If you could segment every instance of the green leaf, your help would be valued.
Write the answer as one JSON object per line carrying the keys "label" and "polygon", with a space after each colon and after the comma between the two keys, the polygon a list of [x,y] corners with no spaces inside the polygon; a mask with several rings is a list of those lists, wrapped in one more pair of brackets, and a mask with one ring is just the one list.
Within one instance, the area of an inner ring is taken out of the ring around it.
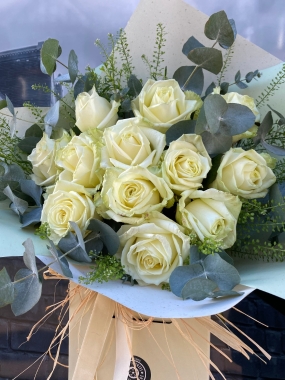
{"label": "green leaf", "polygon": [[188,281],[194,278],[202,278],[200,277],[206,278],[202,265],[198,263],[194,263],[196,264],[183,266],[176,267],[172,273],[171,274],[169,279],[169,283],[171,290],[177,297],[181,297],[181,293],[183,288]]}
{"label": "green leaf", "polygon": [[195,131],[195,133],[200,135],[201,134],[208,129],[208,124],[205,113],[205,110],[204,103],[200,110],[198,118],[196,122]]}
{"label": "green leaf", "polygon": [[7,196],[11,201],[12,202],[10,206],[10,207],[17,215],[21,215],[22,214],[27,210],[28,206],[28,202],[15,196],[9,185],[3,190],[3,194]]}
{"label": "green leaf", "polygon": [[129,89],[128,94],[133,98],[137,97],[140,93],[142,89],[142,85],[138,78],[134,75],[131,75],[128,80],[127,83]]}
{"label": "green leaf", "polygon": [[44,43],[41,49],[41,60],[44,67],[48,75],[52,75],[56,68],[56,61],[59,56],[61,52],[61,49],[59,45],[59,41],[55,39],[49,39],[44,42]]}
{"label": "green leaf", "polygon": [[200,301],[204,299],[213,295],[213,290],[217,287],[215,283],[215,282],[205,278],[196,278],[188,281],[184,286],[181,293],[181,297],[184,299],[189,299],[189,298],[195,301]]}
{"label": "green leaf", "polygon": [[78,71],[78,58],[74,50],[71,50],[69,54],[68,62],[68,66],[69,76],[72,84],[74,83],[77,77]]}
{"label": "green leaf", "polygon": [[205,47],[201,48],[196,48],[191,51],[188,55],[188,59],[189,59],[200,67],[201,67],[210,72],[217,75],[221,70],[223,65],[223,59],[221,51],[214,48],[210,48]]}
{"label": "green leaf", "polygon": [[226,251],[222,250],[218,252],[219,256],[224,260],[229,263],[229,264],[234,265],[234,262],[231,256],[228,255]]}
{"label": "green leaf", "polygon": [[240,276],[236,268],[221,258],[219,254],[215,253],[212,255],[208,255],[203,262],[205,271],[208,278],[216,283],[221,290],[227,290],[225,291],[231,290],[240,283]]}
{"label": "green leaf", "polygon": [[[85,248],[82,248],[78,243],[78,241],[75,236],[72,232],[69,232],[68,234],[59,241],[58,246],[63,253],[73,250],[67,255],[71,258],[76,261],[80,262],[91,263],[91,259],[88,255],[85,250]],[[75,249],[73,248],[78,247]]]}
{"label": "green leaf", "polygon": [[50,239],[49,242],[51,246],[47,246],[48,249],[52,255],[56,260],[59,265],[63,275],[70,278],[73,278],[73,275],[69,267],[68,261],[67,261],[66,257],[62,256],[63,255],[61,251],[57,249],[53,242]]}
{"label": "green leaf", "polygon": [[36,137],[32,136],[33,137],[26,137],[24,138],[17,144],[20,149],[27,154],[31,154],[32,150],[36,147],[37,143],[42,139],[40,137]]}
{"label": "green leaf", "polygon": [[168,146],[171,142],[176,140],[184,134],[193,134],[195,133],[195,129],[196,121],[194,120],[183,120],[173,125],[167,130],[166,135],[166,143]]}
{"label": "green leaf", "polygon": [[204,47],[204,45],[199,42],[194,36],[191,36],[186,42],[183,46],[182,51],[184,55],[188,56],[189,52],[195,48],[200,47]]}
{"label": "green leaf", "polygon": [[0,272],[0,307],[3,307],[7,305],[12,303],[14,299],[14,286],[10,279],[10,278],[5,267],[3,267],[3,268]]}
{"label": "green leaf", "polygon": [[33,124],[32,126],[27,129],[25,133],[25,137],[37,137],[42,138],[43,134],[43,132],[41,128],[36,124]]}
{"label": "green leaf", "polygon": [[228,108],[228,104],[227,103],[223,98],[223,97],[217,94],[209,94],[204,101],[204,105],[205,115],[209,128],[210,133],[215,133],[219,131],[221,123],[222,115],[226,112]]}
{"label": "green leaf", "polygon": [[211,83],[208,87],[205,92],[205,97],[212,93],[215,88],[216,88],[216,84],[213,82],[211,82]]}
{"label": "green leaf", "polygon": [[282,148],[278,146],[271,145],[264,141],[263,140],[262,144],[265,149],[269,152],[276,155],[281,156],[285,156],[285,149]]}
{"label": "green leaf", "polygon": [[34,184],[36,183],[32,180],[21,179],[20,182],[21,191],[26,194],[30,196],[35,202],[37,206],[41,206],[41,199],[42,191],[43,191],[41,186]]}
{"label": "green leaf", "polygon": [[190,250],[190,263],[191,265],[194,264],[201,262],[206,256],[206,255],[200,252],[198,247],[195,245],[191,245]]}
{"label": "green leaf", "polygon": [[239,69],[235,76],[235,82],[239,82],[241,78],[241,74]]}
{"label": "green leaf", "polygon": [[41,297],[42,285],[35,273],[28,269],[20,269],[16,274],[14,278],[15,297],[13,302],[11,306],[12,311],[16,317],[17,316],[22,315],[34,307]]}
{"label": "green leaf", "polygon": [[42,220],[41,219],[42,207],[35,207],[37,208],[33,208],[30,212],[23,214],[25,215],[20,215],[20,221],[22,225],[21,227],[24,228],[33,224],[38,223]]}
{"label": "green leaf", "polygon": [[248,85],[245,85],[247,84],[241,81],[237,81],[239,82],[236,82],[236,84],[240,89],[244,89],[248,87]]}
{"label": "green leaf", "polygon": [[267,105],[271,110],[272,111],[277,115],[280,119],[278,123],[280,125],[281,125],[285,124],[285,117],[279,112],[275,110],[268,104]]}
{"label": "green leaf", "polygon": [[228,82],[222,82],[220,88],[220,94],[223,95],[224,95],[228,92],[229,84]]}
{"label": "green leaf", "polygon": [[222,290],[213,292],[212,298],[224,297],[231,296],[229,297],[236,296],[240,296],[244,294],[243,292],[237,292],[232,290],[228,291],[223,291],[225,290],[221,291]]}
{"label": "green leaf", "polygon": [[219,154],[224,153],[230,149],[232,145],[232,137],[230,136],[225,135],[217,133],[218,134],[212,134],[206,131],[201,134],[201,136],[204,144],[207,151],[209,155],[214,156],[218,155]]}
{"label": "green leaf", "polygon": [[34,247],[32,240],[29,237],[22,245],[24,246],[25,250],[23,256],[23,260],[27,268],[30,269],[38,278],[38,270],[37,270],[35,254]]}
{"label": "green leaf", "polygon": [[221,159],[223,156],[223,154],[219,154],[212,158],[212,166],[206,177],[203,182],[203,189],[208,189],[211,183],[215,180],[217,175],[217,171],[220,165]]}
{"label": "green leaf", "polygon": [[[174,78],[179,84],[183,91],[188,91],[186,90],[192,91],[199,95],[202,93],[204,84],[204,75],[202,70],[200,67],[196,68],[196,66],[182,66],[176,70],[173,76],[173,80]],[[194,70],[195,69],[193,76],[191,76]]]}
{"label": "green leaf", "polygon": [[11,101],[6,94],[6,99],[7,107],[10,112],[14,117],[15,113],[14,107]]}
{"label": "green leaf", "polygon": [[[232,28],[234,36],[234,40],[236,39],[237,31],[234,19],[230,19],[228,20]],[[220,43],[220,46],[224,49],[228,49],[231,45],[229,46],[225,45]]]}
{"label": "green leaf", "polygon": [[262,121],[262,122],[258,129],[257,134],[253,139],[253,141],[255,145],[259,144],[262,140],[264,140],[271,129],[273,125],[273,119],[271,111],[267,111],[269,112],[267,113]]}
{"label": "green leaf", "polygon": [[50,136],[52,131],[58,122],[59,118],[60,101],[58,100],[49,110],[45,116],[44,118],[45,126],[45,131],[50,138]]}
{"label": "green leaf", "polygon": [[0,99],[0,110],[7,107],[7,101],[2,99],[1,101]]}
{"label": "green leaf", "polygon": [[120,241],[118,236],[116,232],[109,226],[105,223],[99,220],[95,219],[91,219],[89,224],[88,229],[99,234],[102,241],[104,245],[105,251],[103,249],[103,253],[107,253],[111,255],[112,255],[116,254],[118,250],[120,245]]}
{"label": "green leaf", "polygon": [[212,40],[216,40],[218,42],[222,45],[229,47],[232,45],[235,39],[234,32],[231,24],[227,17],[226,13],[223,11],[212,14],[207,22],[206,21],[204,32],[207,37]]}

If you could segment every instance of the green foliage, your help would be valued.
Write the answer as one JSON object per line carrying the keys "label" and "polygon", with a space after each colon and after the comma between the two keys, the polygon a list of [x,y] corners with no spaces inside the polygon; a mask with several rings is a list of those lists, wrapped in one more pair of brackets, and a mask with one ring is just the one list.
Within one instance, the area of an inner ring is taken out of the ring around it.
{"label": "green foliage", "polygon": [[86,277],[80,277],[80,282],[86,284],[91,284],[95,282],[104,283],[102,282],[107,282],[110,280],[117,280],[122,278],[125,272],[120,260],[113,256],[106,255],[101,255],[96,257],[95,262],[95,266],[90,268],[93,270],[89,272]]}
{"label": "green foliage", "polygon": [[122,63],[122,69],[124,74],[126,78],[129,78],[132,74],[133,73],[134,67],[132,63],[132,56],[131,56],[129,47],[126,35],[126,32],[121,28],[118,34],[118,38],[116,47],[116,51],[119,53]]}
{"label": "green foliage", "polygon": [[171,289],[169,283],[164,283],[161,285],[161,289],[164,290],[171,291]]}
{"label": "green foliage", "polygon": [[51,231],[48,223],[46,222],[44,223],[43,223],[36,229],[35,234],[35,235],[39,236],[42,240],[44,240],[48,239],[51,233]]}
{"label": "green foliage", "polygon": [[36,120],[36,122],[43,123],[43,110],[39,107],[33,104],[28,101],[23,103],[23,107],[24,107],[30,110],[30,111],[35,118]]}
{"label": "green foliage", "polygon": [[283,64],[282,68],[276,75],[272,80],[270,83],[257,98],[257,101],[256,106],[258,107],[264,104],[270,97],[274,95],[275,92],[279,89],[281,84],[285,83],[285,64]]}
{"label": "green foliage", "polygon": [[221,69],[219,77],[217,78],[218,82],[218,86],[220,86],[222,82],[225,77],[225,73],[226,73],[231,63],[232,58],[234,53],[234,44],[232,44],[226,52],[224,56],[224,61],[222,69]]}
{"label": "green foliage", "polygon": [[166,76],[167,73],[165,67],[162,66],[164,59],[163,57],[166,52],[162,50],[165,46],[166,38],[165,39],[166,34],[165,27],[162,23],[158,23],[156,30],[156,37],[154,51],[151,59],[149,59],[144,53],[141,58],[148,68],[149,72],[149,77],[155,80],[163,79],[167,79]]}
{"label": "green foliage", "polygon": [[25,156],[23,155],[21,151],[18,147],[18,143],[21,142],[21,139],[15,135],[12,138],[10,132],[10,127],[8,123],[5,118],[0,118],[0,160],[4,161],[7,165],[15,164],[19,165],[23,170],[26,174],[30,174],[32,171],[32,167],[30,162],[26,160]]}
{"label": "green foliage", "polygon": [[196,237],[195,237],[191,239],[191,245],[195,245],[198,247],[199,251],[205,255],[210,255],[215,253],[216,252],[220,252],[221,250],[221,242],[219,241],[217,241],[211,238],[205,237],[206,238],[202,241],[200,240]]}

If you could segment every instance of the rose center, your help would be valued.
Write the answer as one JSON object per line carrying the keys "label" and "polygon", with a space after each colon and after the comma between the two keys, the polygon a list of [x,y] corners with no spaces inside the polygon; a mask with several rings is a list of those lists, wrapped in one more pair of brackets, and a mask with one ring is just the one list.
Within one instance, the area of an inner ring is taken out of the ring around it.
{"label": "rose center", "polygon": [[178,174],[183,177],[185,176],[188,177],[192,177],[199,176],[201,173],[201,166],[200,164],[195,158],[191,157],[179,156],[176,161],[176,166]]}

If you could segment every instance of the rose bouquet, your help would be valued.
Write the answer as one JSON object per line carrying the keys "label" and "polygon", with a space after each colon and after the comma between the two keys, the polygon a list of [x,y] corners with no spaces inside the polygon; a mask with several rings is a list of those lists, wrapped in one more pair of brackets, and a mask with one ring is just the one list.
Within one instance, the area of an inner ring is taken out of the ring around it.
{"label": "rose bouquet", "polygon": [[[172,292],[175,296],[196,301],[233,296],[240,300],[240,293],[233,288],[241,282],[232,255],[254,256],[282,260],[285,250],[282,243],[284,226],[282,185],[284,174],[282,157],[285,153],[281,137],[284,128],[285,117],[271,108],[261,122],[258,107],[270,94],[257,99],[231,91],[231,84],[222,80],[236,36],[235,23],[222,11],[212,15],[206,23],[204,33],[212,43],[212,47],[204,47],[193,35],[184,43],[182,51],[194,65],[179,67],[170,79],[163,61],[165,37],[164,26],[158,23],[155,50],[152,59],[141,56],[149,69],[149,78],[144,84],[133,66],[125,32],[121,30],[117,39],[109,35],[113,49],[99,71],[88,67],[85,74],[78,73],[78,58],[73,50],[69,53],[68,74],[58,78],[66,88],[66,95],[55,103],[45,115],[36,107],[28,105],[38,121],[26,131],[24,139],[13,136],[17,115],[8,97],[0,102],[1,109],[7,107],[12,115],[12,137],[7,138],[10,147],[0,163],[0,200],[10,199],[10,207],[18,216],[23,228],[35,225],[37,235],[46,240],[52,261],[64,276],[73,278],[79,262],[85,274],[78,279],[85,285],[120,280],[137,286],[153,285]],[[28,268],[18,272],[13,283],[4,267],[0,273],[1,279],[0,305],[11,304],[15,315],[28,311],[38,300],[41,293],[41,283],[36,268],[32,241],[28,238],[25,242],[24,262]],[[41,69],[48,75],[54,74],[62,50],[57,40],[47,39],[41,48]],[[240,72],[236,73],[233,84],[242,89],[260,77],[259,70],[248,72],[243,79]],[[204,70],[220,76],[204,89]],[[273,121],[272,112],[279,117],[277,121]],[[4,120],[3,128],[10,128]],[[98,40],[97,44],[106,52]],[[28,154],[24,160],[22,152]]]}

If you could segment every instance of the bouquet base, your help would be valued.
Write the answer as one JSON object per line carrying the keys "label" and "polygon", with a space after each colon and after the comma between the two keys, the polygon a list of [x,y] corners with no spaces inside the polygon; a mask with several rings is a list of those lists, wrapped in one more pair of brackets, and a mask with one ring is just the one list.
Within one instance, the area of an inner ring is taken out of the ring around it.
{"label": "bouquet base", "polygon": [[[185,319],[174,319],[160,320],[140,315],[133,311],[98,293],[70,282],[70,303],[69,314],[70,318],[69,327],[69,380],[83,379],[88,380],[177,380],[195,379],[199,380],[214,379],[210,371],[210,365],[224,377],[217,367],[210,359],[210,346],[212,346],[231,361],[228,357],[210,342],[210,334],[213,334],[232,348],[242,353],[249,359],[249,354],[253,354],[253,350],[235,335],[224,323],[230,323],[221,315],[217,315],[221,325],[208,317]],[[260,347],[247,336],[269,360],[270,356]]]}

